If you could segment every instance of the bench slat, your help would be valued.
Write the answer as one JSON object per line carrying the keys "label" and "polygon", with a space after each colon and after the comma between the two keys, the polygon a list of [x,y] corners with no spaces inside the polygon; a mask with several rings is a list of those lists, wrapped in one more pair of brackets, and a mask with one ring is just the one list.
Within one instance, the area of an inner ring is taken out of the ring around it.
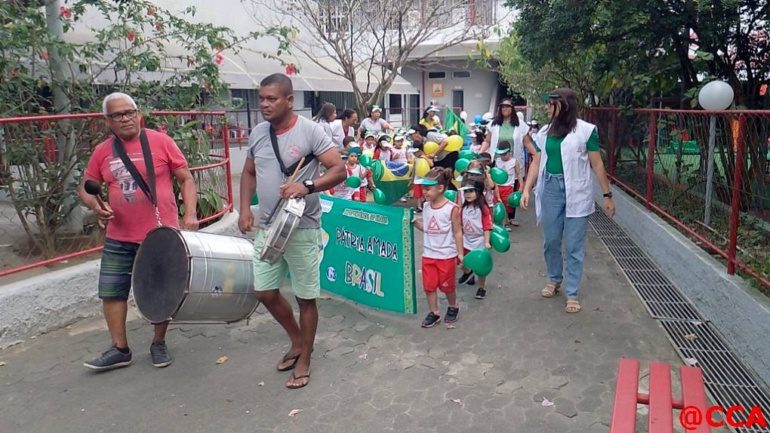
{"label": "bench slat", "polygon": [[673,433],[673,418],[672,395],[670,369],[668,364],[657,362],[652,362],[649,368],[650,372],[649,409],[648,428],[650,433]]}
{"label": "bench slat", "polygon": [[611,422],[610,433],[634,433],[636,424],[638,383],[639,373],[639,360],[622,358],[619,362],[614,402]]}
{"label": "bench slat", "polygon": [[[682,388],[682,398],[684,406],[693,406],[697,407],[701,410],[701,414],[705,414],[708,406],[703,378],[701,370],[697,367],[683,366],[680,369],[680,373]],[[697,428],[688,431],[695,433],[710,433],[711,429],[707,422],[702,422]]]}

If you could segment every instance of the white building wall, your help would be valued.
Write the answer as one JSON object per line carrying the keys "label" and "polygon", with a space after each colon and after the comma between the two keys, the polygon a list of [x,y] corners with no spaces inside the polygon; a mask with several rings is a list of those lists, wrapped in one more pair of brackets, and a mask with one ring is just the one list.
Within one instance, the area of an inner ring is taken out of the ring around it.
{"label": "white building wall", "polygon": [[[446,61],[439,65],[429,66],[424,70],[411,66],[402,68],[402,76],[421,92],[421,107],[423,111],[432,100],[441,108],[451,107],[467,112],[469,121],[477,114],[483,114],[493,109],[496,104],[499,75],[494,71],[487,69],[481,69],[474,65],[469,66],[466,61]],[[453,93],[455,90],[463,92],[464,105],[460,107],[453,107]],[[434,83],[443,86],[443,96],[431,96]],[[453,78],[453,71],[470,71],[470,78]],[[428,72],[445,72],[445,79],[428,79]]]}

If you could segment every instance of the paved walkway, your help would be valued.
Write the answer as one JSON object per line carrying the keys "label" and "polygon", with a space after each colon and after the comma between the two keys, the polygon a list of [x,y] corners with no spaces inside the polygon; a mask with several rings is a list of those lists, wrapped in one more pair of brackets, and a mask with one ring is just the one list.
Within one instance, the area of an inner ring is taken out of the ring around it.
{"label": "paved walkway", "polygon": [[[32,432],[185,432],[521,432],[596,433],[608,431],[617,359],[624,356],[663,361],[680,364],[663,331],[650,318],[611,257],[592,231],[588,240],[582,313],[565,315],[563,297],[548,300],[540,297],[544,271],[539,234],[534,227],[533,211],[521,216],[522,226],[512,233],[513,248],[506,256],[498,256],[485,301],[474,300],[475,287],[461,286],[461,317],[454,330],[442,325],[428,330],[418,327],[427,309],[421,289],[417,316],[401,317],[376,313],[333,298],[320,300],[321,315],[309,386],[298,391],[284,388],[289,373],[276,373],[274,365],[288,347],[286,336],[262,306],[250,322],[226,326],[173,325],[167,339],[176,361],[166,369],[153,369],[148,356],[151,327],[135,317],[129,323],[129,339],[135,354],[133,367],[101,374],[88,373],[80,364],[108,347],[108,337],[100,318],[83,322],[0,352],[0,433]],[[218,365],[215,361],[225,355],[228,361]],[[544,398],[554,405],[544,407]]]}

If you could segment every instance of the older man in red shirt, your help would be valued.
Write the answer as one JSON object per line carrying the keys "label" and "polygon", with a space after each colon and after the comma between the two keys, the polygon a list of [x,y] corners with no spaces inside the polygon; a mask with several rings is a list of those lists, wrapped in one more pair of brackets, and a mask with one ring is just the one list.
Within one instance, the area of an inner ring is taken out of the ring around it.
{"label": "older man in red shirt", "polygon": [[[180,226],[184,229],[195,230],[198,226],[196,211],[196,186],[184,156],[172,138],[161,132],[141,128],[141,115],[136,104],[128,94],[114,93],[104,98],[103,107],[106,123],[114,135],[97,145],[87,165],[83,182],[78,191],[83,203],[95,212],[98,218],[107,223],[106,238],[101,263],[98,290],[113,346],[97,358],[83,364],[89,369],[101,371],[131,365],[132,353],[128,346],[126,332],[127,301],[131,285],[132,270],[137,250],[149,231],[160,225],[180,227],[172,180],[175,177],[179,184],[186,211]],[[160,367],[170,366],[172,359],[164,342],[168,322],[154,324],[155,334],[150,350],[153,366]],[[102,205],[96,198],[85,191],[84,183],[88,180],[107,184],[109,202]],[[146,158],[151,159],[152,168],[148,173],[149,162]]]}

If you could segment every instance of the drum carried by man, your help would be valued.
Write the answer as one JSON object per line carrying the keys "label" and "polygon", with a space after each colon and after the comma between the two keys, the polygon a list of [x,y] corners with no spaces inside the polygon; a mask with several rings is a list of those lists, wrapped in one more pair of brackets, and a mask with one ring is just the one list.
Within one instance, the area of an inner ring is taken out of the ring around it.
{"label": "drum carried by man", "polygon": [[[320,228],[321,206],[317,192],[324,191],[345,180],[346,174],[344,164],[336,147],[320,125],[293,113],[293,87],[289,76],[274,73],[260,83],[259,95],[261,113],[267,121],[255,127],[250,135],[248,156],[241,176],[239,229],[243,232],[249,232],[254,224],[254,218],[249,210],[251,200],[256,188],[260,202],[260,208],[254,245],[254,279],[257,296],[287,333],[291,341],[291,348],[277,364],[277,371],[293,371],[286,387],[293,389],[304,387],[310,382],[310,358],[313,348],[318,319],[316,300],[320,293],[320,261],[323,247]],[[299,306],[300,318],[299,323],[295,320],[292,307],[278,290],[289,271],[291,275],[292,287]],[[324,175],[320,177],[320,164],[326,168]]]}

